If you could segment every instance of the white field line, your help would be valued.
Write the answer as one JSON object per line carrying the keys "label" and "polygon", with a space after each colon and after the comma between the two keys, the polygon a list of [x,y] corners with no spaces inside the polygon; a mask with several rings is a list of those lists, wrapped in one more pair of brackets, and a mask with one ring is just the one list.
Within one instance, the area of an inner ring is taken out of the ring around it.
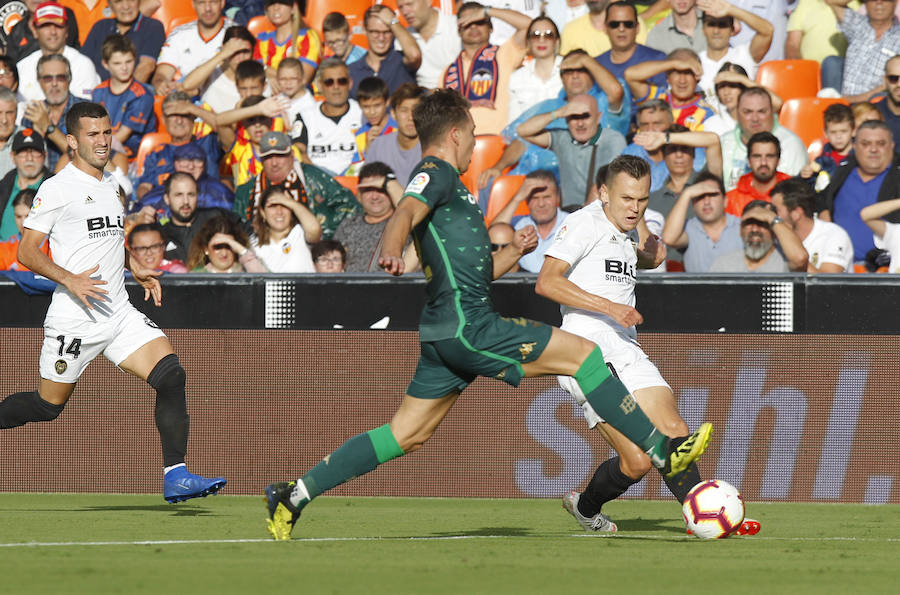
{"label": "white field line", "polygon": [[[346,537],[296,538],[291,541],[297,543],[391,541],[434,541],[492,539],[551,539],[563,537],[577,538],[627,539],[650,540],[695,540],[689,536],[659,536],[621,533],[611,534],[577,534],[566,536],[538,536],[475,535],[399,537],[380,537],[374,536]],[[256,543],[276,543],[271,539],[253,538],[249,539],[168,540],[101,541],[0,543],[0,548],[55,548],[96,546],[147,546],[170,545],[223,544]],[[737,540],[762,541],[813,542],[855,542],[878,543],[900,543],[900,538],[876,538],[854,537],[775,537],[755,536],[732,538]]]}

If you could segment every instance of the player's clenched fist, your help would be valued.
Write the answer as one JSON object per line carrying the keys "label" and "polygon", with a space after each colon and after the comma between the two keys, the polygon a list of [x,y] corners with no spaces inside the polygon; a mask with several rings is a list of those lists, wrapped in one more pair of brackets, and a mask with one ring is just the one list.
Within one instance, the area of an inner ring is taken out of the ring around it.
{"label": "player's clenched fist", "polygon": [[536,249],[538,242],[537,232],[534,226],[529,225],[516,231],[513,238],[512,243],[519,251],[523,255],[531,252]]}

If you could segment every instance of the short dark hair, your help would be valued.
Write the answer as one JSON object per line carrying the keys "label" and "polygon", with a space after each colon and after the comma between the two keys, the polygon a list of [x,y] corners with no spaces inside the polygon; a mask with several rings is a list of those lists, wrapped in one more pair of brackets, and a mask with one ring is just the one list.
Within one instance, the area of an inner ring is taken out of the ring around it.
{"label": "short dark hair", "polygon": [[249,59],[239,63],[235,69],[235,84],[238,84],[240,81],[250,79],[265,80],[266,76],[265,67],[259,62],[255,60]]}
{"label": "short dark hair", "polygon": [[530,172],[524,177],[527,179],[532,179],[552,183],[554,188],[558,190],[559,186],[557,179],[553,172],[547,169],[538,169]]}
{"label": "short dark hair", "polygon": [[780,141],[773,133],[766,131],[762,131],[751,136],[746,145],[748,154],[750,153],[754,144],[774,144],[776,148],[776,154],[780,160],[781,154],[781,146]]}
{"label": "short dark hair", "polygon": [[[701,17],[702,22],[705,23],[708,19],[713,18],[717,18],[707,14],[704,12]],[[731,24],[733,28],[734,22],[734,17],[729,15],[730,16],[722,17],[728,19],[731,23]]]}
{"label": "short dark hair", "polygon": [[468,121],[470,102],[454,89],[439,89],[421,99],[413,112],[413,118],[416,129],[419,136],[420,144],[423,150],[436,143],[454,126],[459,126]]}
{"label": "short dark hair", "polygon": [[459,16],[463,11],[477,9],[482,10],[486,7],[478,2],[472,1],[468,1],[461,3],[457,10],[457,16]]}
{"label": "short dark hair", "polygon": [[380,98],[386,101],[390,95],[389,89],[386,83],[381,77],[371,76],[363,79],[359,84],[357,91],[357,101],[376,99]]}
{"label": "short dark hair", "polygon": [[256,41],[255,37],[253,35],[245,26],[235,25],[226,29],[223,39],[223,44],[233,38],[237,38],[249,42],[251,47],[255,45]]}
{"label": "short dark hair", "polygon": [[893,140],[892,131],[888,124],[881,120],[867,120],[861,124],[857,129],[856,134],[857,138],[859,137],[859,133],[863,130],[869,129],[887,131]]}
{"label": "short dark hair", "polygon": [[154,222],[152,223],[143,223],[135,225],[130,231],[127,237],[127,245],[132,247],[133,236],[139,233],[153,232],[159,234],[165,241],[165,235],[163,229],[159,223]]}
{"label": "short dark hair", "polygon": [[760,199],[752,200],[745,205],[742,210],[741,215],[753,209],[753,208],[762,207],[774,212],[776,211],[776,207],[770,202],[765,200]]}
{"label": "short dark hair", "polygon": [[394,173],[390,166],[380,161],[366,162],[359,171],[358,180],[363,180],[364,178],[373,177],[386,176]]}
{"label": "short dark hair", "polygon": [[135,58],[137,57],[137,52],[134,44],[131,39],[124,35],[117,33],[107,35],[101,46],[101,56],[104,61],[109,61],[115,52],[130,54]]}
{"label": "short dark hair", "polygon": [[761,87],[747,87],[741,91],[738,97],[738,104],[746,97],[754,96],[765,97],[771,108],[772,104],[772,99],[770,94],[765,88]]}
{"label": "short dark hair", "polygon": [[84,101],[74,104],[66,114],[65,121],[67,133],[77,137],[81,129],[81,124],[80,119],[84,117],[93,119],[108,118],[109,114],[103,105],[96,103]]}
{"label": "short dark hair", "polygon": [[726,190],[722,178],[711,172],[707,170],[703,170],[698,174],[694,180],[694,184],[709,181],[715,181],[723,197],[726,193]]}
{"label": "short dark hair", "polygon": [[347,255],[346,250],[340,241],[332,239],[324,239],[312,245],[311,250],[311,257],[314,262],[324,255],[334,251],[336,251],[340,253],[342,260],[342,264],[346,264]]}
{"label": "short dark hair", "polygon": [[636,21],[638,17],[637,8],[633,3],[619,0],[609,3],[606,9],[606,13],[605,22],[609,23],[609,14],[611,9],[617,7],[623,7],[630,8],[634,13],[634,17]]}
{"label": "short dark hair", "polygon": [[610,162],[607,171],[605,183],[608,188],[621,172],[636,180],[650,176],[650,166],[648,162],[640,157],[632,155],[619,155]]}
{"label": "short dark hair", "polygon": [[23,205],[30,208],[33,204],[33,201],[38,190],[31,188],[25,188],[19,192],[13,200],[12,205],[13,207]]}
{"label": "short dark hair", "polygon": [[327,32],[345,30],[349,31],[350,26],[344,14],[336,11],[327,14],[322,21],[322,32]]}
{"label": "short dark hair", "polygon": [[847,122],[853,127],[855,123],[855,120],[852,109],[847,105],[839,103],[835,103],[827,107],[823,114],[824,125],[826,125]]}
{"label": "short dark hair", "polygon": [[286,57],[282,59],[277,68],[276,71],[279,72],[283,69],[293,68],[302,72],[303,67],[303,63],[299,59],[295,57]]}
{"label": "short dark hair", "polygon": [[816,194],[814,190],[810,184],[799,178],[789,178],[779,182],[774,186],[770,192],[770,197],[779,194],[782,196],[783,203],[789,212],[793,210],[799,206],[807,217],[812,218],[815,212]]}
{"label": "short dark hair", "polygon": [[392,109],[396,110],[400,105],[403,102],[410,99],[417,99],[425,96],[429,91],[425,88],[417,85],[414,83],[408,82],[400,85],[396,88],[390,98],[390,104]]}
{"label": "short dark hair", "polygon": [[197,183],[193,176],[185,172],[177,172],[177,171],[170,174],[166,179],[163,184],[164,194],[168,195],[174,182],[181,179],[189,180],[193,183],[195,187],[198,187]]}
{"label": "short dark hair", "polygon": [[0,64],[12,74],[15,82],[15,86],[18,87],[19,81],[20,83],[19,75],[16,63],[12,58],[6,55],[0,55]]}
{"label": "short dark hair", "polygon": [[570,51],[564,55],[564,59],[574,55],[589,55],[587,51],[582,48],[577,48]]}
{"label": "short dark hair", "polygon": [[[669,133],[673,133],[690,132],[690,129],[683,125],[677,123],[673,123],[665,130]],[[687,145],[681,145],[677,143],[668,143],[662,147],[664,155],[668,147],[675,147],[677,146],[686,148],[693,157],[696,153],[695,147]]]}

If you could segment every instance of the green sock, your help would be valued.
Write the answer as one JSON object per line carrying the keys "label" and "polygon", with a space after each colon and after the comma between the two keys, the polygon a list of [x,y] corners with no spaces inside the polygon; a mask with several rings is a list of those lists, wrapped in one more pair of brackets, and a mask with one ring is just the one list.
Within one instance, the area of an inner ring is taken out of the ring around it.
{"label": "green sock", "polygon": [[298,485],[302,482],[303,486],[298,486],[291,498],[292,503],[300,508],[317,496],[356,477],[363,475],[373,470],[380,464],[401,456],[405,453],[397,442],[388,423],[380,427],[352,437],[303,476]]}
{"label": "green sock", "polygon": [[667,437],[656,429],[638,405],[622,382],[610,373],[599,347],[596,347],[584,361],[574,377],[588,401],[599,416],[650,455],[657,467],[664,464],[667,448]]}

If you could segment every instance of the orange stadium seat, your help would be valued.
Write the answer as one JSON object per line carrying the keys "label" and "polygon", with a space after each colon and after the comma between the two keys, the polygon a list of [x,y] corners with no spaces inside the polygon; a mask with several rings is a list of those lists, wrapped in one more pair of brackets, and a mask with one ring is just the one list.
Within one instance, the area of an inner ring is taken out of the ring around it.
{"label": "orange stadium seat", "polygon": [[824,130],[823,114],[829,106],[838,103],[848,104],[846,100],[841,98],[828,98],[805,97],[785,100],[779,115],[779,123],[792,131],[800,137],[804,144],[808,147],[823,136]]}
{"label": "orange stadium seat", "polygon": [[140,143],[136,159],[136,171],[138,176],[142,174],[146,157],[155,147],[167,143],[171,141],[171,137],[168,133],[162,132],[148,133],[144,135]]}
{"label": "orange stadium seat", "polygon": [[352,43],[367,49],[368,44],[364,28],[364,13],[370,7],[376,3],[372,0],[341,0],[337,2],[333,0],[308,0],[305,20],[307,24],[321,34],[322,30],[322,23],[326,15],[331,12],[338,11],[344,14],[349,23]]}
{"label": "orange stadium seat", "polygon": [[[524,182],[525,175],[503,175],[494,180],[490,193],[485,218],[486,225],[490,225],[499,213],[509,202]],[[525,215],[529,214],[527,202],[523,201],[515,211],[514,216]]]}
{"label": "orange stadium seat", "polygon": [[821,87],[820,67],[818,62],[811,60],[773,60],[760,65],[756,78],[757,82],[777,94],[781,99],[786,101],[793,98],[808,97],[815,97]]}
{"label": "orange stadium seat", "polygon": [[163,118],[162,104],[165,98],[166,97],[159,95],[154,96],[154,111],[157,119],[158,125],[158,131],[161,132],[167,133],[164,117]]}
{"label": "orange stadium seat", "polygon": [[357,189],[358,182],[358,178],[355,176],[335,176],[333,179],[346,188],[350,190],[355,194]]}
{"label": "orange stadium seat", "polygon": [[470,164],[467,171],[460,177],[465,185],[474,195],[478,195],[477,181],[480,174],[485,170],[493,166],[499,159],[506,147],[506,143],[500,135],[477,135],[475,141],[475,146]]}
{"label": "orange stadium seat", "polygon": [[163,23],[167,35],[178,25],[197,19],[196,13],[191,2],[187,0],[162,0],[161,5],[152,16]]}
{"label": "orange stadium seat", "polygon": [[248,23],[247,28],[254,37],[258,36],[260,33],[274,30],[274,26],[265,15],[260,15],[252,18]]}

